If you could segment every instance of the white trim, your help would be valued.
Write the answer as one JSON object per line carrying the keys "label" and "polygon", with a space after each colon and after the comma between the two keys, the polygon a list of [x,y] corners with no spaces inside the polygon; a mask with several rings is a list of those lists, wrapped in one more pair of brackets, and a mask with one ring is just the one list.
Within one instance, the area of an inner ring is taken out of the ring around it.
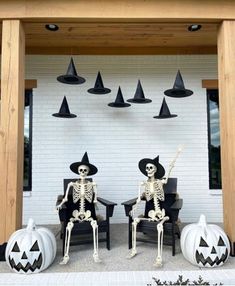
{"label": "white trim", "polygon": [[23,197],[31,197],[31,191],[23,191]]}
{"label": "white trim", "polygon": [[222,189],[210,189],[209,192],[210,195],[215,195],[222,196]]}

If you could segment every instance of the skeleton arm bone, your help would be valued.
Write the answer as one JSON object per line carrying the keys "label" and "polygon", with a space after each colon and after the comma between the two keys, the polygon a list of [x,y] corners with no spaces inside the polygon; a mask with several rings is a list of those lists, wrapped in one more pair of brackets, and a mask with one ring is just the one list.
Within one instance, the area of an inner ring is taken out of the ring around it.
{"label": "skeleton arm bone", "polygon": [[161,180],[163,184],[167,184],[168,180],[168,179],[170,176],[171,172],[174,167],[174,165],[179,155],[182,151],[183,150],[183,146],[181,145],[180,145],[177,150],[177,152],[174,158],[169,165],[169,169],[167,175],[164,179]]}
{"label": "skeleton arm bone", "polygon": [[60,204],[56,206],[56,209],[59,210],[61,208],[64,203],[68,201],[68,196],[70,187],[73,186],[73,182],[70,182],[67,187],[65,195]]}
{"label": "skeleton arm bone", "polygon": [[138,197],[135,204],[132,206],[132,209],[130,213],[131,216],[134,217],[134,213],[137,209],[138,204],[141,202],[141,198],[144,194],[144,191],[141,195],[141,189],[144,185],[146,183],[142,182],[141,182],[139,186],[138,195]]}
{"label": "skeleton arm bone", "polygon": [[97,184],[94,182],[92,183],[93,187],[94,197],[94,201],[93,201],[96,205],[97,201]]}

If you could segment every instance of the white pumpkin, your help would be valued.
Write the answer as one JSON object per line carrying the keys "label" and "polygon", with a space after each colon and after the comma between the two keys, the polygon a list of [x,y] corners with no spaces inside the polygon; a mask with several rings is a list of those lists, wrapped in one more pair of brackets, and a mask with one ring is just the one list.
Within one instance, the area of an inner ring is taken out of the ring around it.
{"label": "white pumpkin", "polygon": [[12,270],[18,273],[22,273],[26,274],[37,273],[47,268],[53,261],[55,257],[56,253],[56,241],[55,237],[51,231],[46,228],[39,228],[37,229],[33,220],[34,219],[29,219],[28,226],[24,229],[18,230],[12,234],[8,241],[5,253],[6,262]]}
{"label": "white pumpkin", "polygon": [[181,248],[183,254],[186,260],[187,260],[193,264],[202,267],[215,267],[223,265],[227,260],[229,256],[230,250],[230,244],[228,238],[223,229],[216,225],[206,223],[206,217],[203,215],[201,215],[198,224],[190,224],[184,227],[182,231],[180,240]]}

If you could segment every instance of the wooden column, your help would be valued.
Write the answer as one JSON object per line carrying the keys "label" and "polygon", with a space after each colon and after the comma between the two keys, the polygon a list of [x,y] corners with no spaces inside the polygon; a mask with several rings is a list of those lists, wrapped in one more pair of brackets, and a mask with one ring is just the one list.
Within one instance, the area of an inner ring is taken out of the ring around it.
{"label": "wooden column", "polygon": [[221,145],[222,175],[223,203],[224,226],[225,230],[229,237],[232,244],[232,255],[235,255],[235,35],[235,21],[222,21],[218,34],[218,67],[219,83],[220,123]]}
{"label": "wooden column", "polygon": [[22,208],[23,186],[23,157],[24,135],[24,86],[25,38],[24,31],[20,20],[4,20],[2,27],[2,44],[1,67],[1,95],[0,140],[0,244],[4,243],[14,231],[22,226]]}

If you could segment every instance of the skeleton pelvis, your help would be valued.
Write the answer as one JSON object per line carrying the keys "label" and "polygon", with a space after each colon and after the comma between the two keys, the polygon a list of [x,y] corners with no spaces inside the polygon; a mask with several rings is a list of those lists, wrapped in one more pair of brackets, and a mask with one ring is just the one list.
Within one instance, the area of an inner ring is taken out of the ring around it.
{"label": "skeleton pelvis", "polygon": [[148,216],[153,219],[160,219],[164,217],[165,215],[165,210],[163,209],[161,210],[151,210],[148,212]]}

